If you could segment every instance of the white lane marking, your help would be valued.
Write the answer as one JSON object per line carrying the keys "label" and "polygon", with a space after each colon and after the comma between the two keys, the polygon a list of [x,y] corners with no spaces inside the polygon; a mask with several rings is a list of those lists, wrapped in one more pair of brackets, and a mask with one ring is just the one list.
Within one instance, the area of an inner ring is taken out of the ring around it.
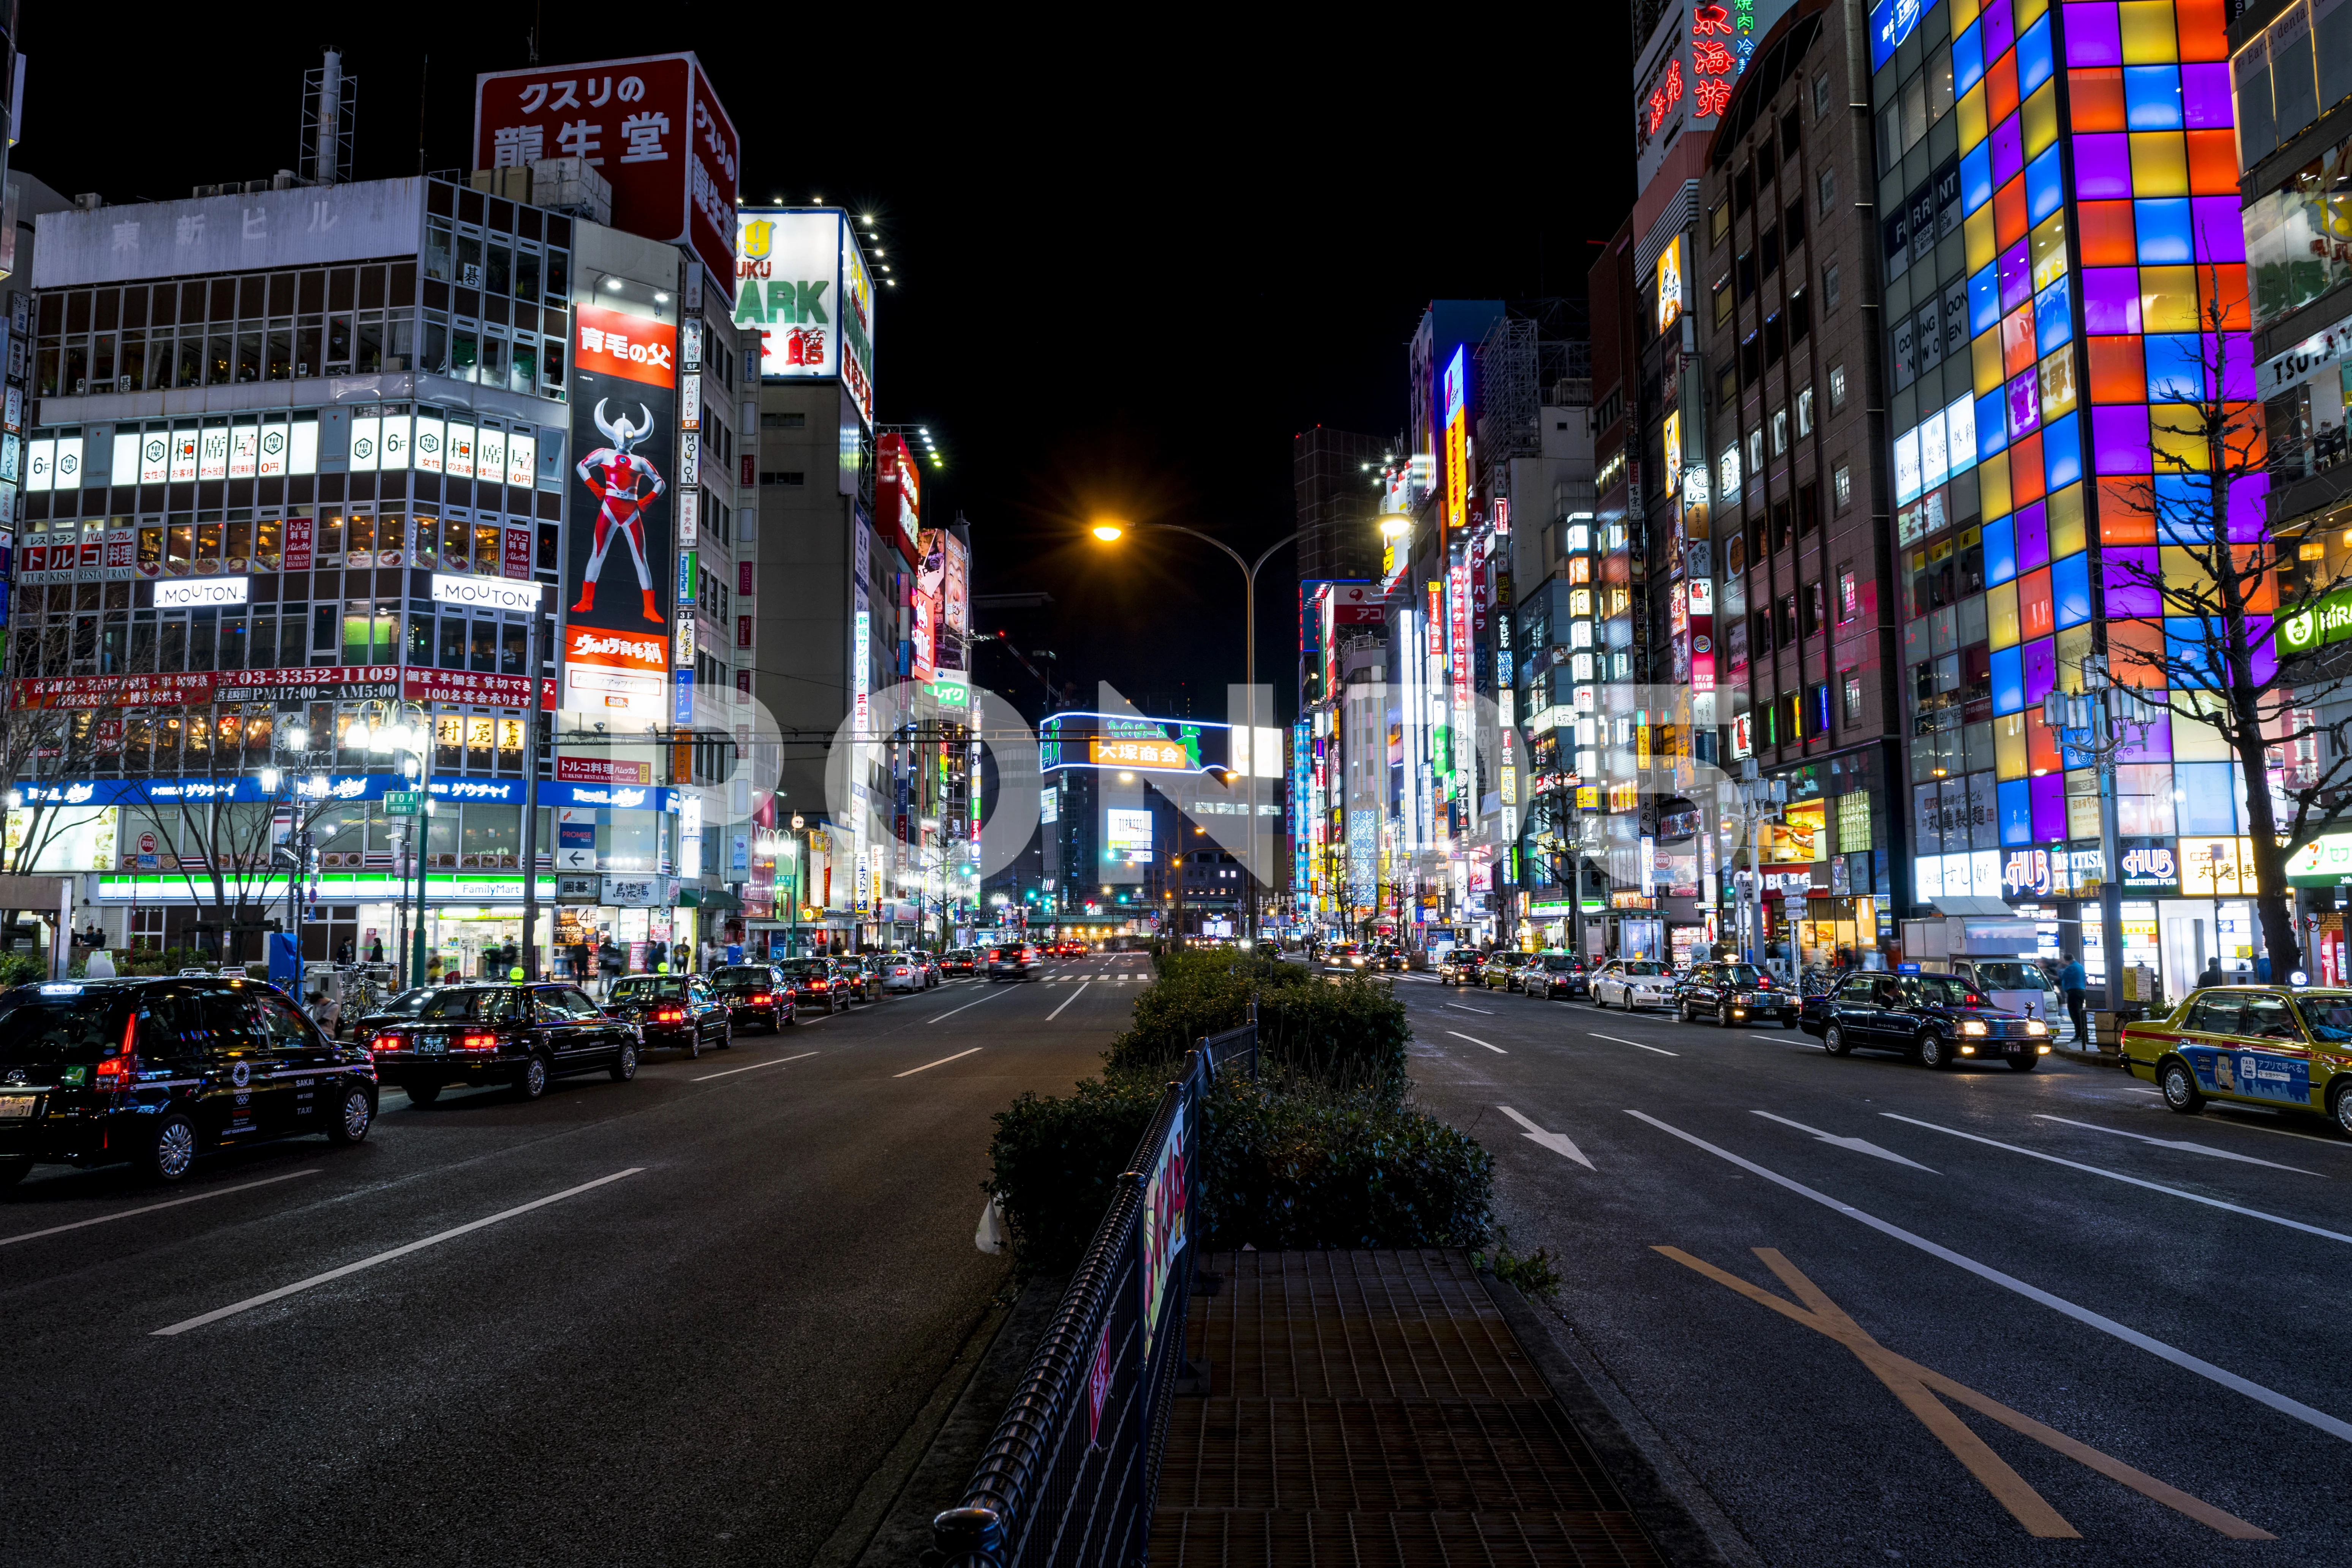
{"label": "white lane marking", "polygon": [[1657,1054],[1677,1057],[1681,1054],[1640,1042],[1588,1031],[1590,1037],[1618,1043],[1630,1045]]}
{"label": "white lane marking", "polygon": [[1467,1041],[1498,1054],[1510,1054],[1503,1048],[1496,1047],[1474,1037],[1450,1030],[1446,1032],[1454,1037]]}
{"label": "white lane marking", "polygon": [[2352,1244],[2352,1236],[2098,1167],[1890,1112],[1880,1113],[1891,1119],[2093,1174],[2253,1218],[2325,1238]]}
{"label": "white lane marking", "polygon": [[2159,1090],[2130,1086],[2126,1086],[2127,1092],[2156,1098],[2162,1098]]}
{"label": "white lane marking", "polygon": [[1592,1163],[1566,1134],[1549,1131],[1511,1107],[1499,1105],[1498,1109],[1526,1130],[1524,1134],[1528,1140],[1576,1162],[1589,1170],[1596,1169]]}
{"label": "white lane marking", "polygon": [[270,1184],[297,1177],[320,1173],[318,1168],[291,1172],[231,1186],[201,1192],[155,1204],[34,1231],[0,1237],[2,1247],[136,1216],[142,1215]]}
{"label": "white lane marking", "polygon": [[631,1167],[441,1232],[310,1278],[152,1331],[156,1337],[174,1336],[337,1279],[641,1173],[643,1167]]}
{"label": "white lane marking", "polygon": [[990,994],[928,1020],[926,1024],[935,1024],[961,1012],[1007,994],[1003,992],[992,992]]}
{"label": "white lane marking", "polygon": [[1483,1016],[1496,1016],[1493,1010],[1468,1006],[1458,1003],[1445,1003],[1444,1006],[1456,1008],[1479,1014]]}
{"label": "white lane marking", "polygon": [[2220,1367],[2107,1317],[2032,1285],[1696,1137],[1643,1111],[1628,1109],[1627,1114],[1745,1170],[1927,1253],[2273,1408],[2347,1442],[2352,1442],[2352,1424]]}
{"label": "white lane marking", "polygon": [[2033,1119],[2049,1121],[2134,1140],[2159,1147],[2298,1173],[2318,1175],[2322,1173],[2263,1160],[2255,1157],[2183,1141],[2168,1140],[2117,1129],[2112,1129],[2044,1113],[2035,1113]]}
{"label": "white lane marking", "polygon": [[1834,1135],[1769,1111],[1754,1109],[1751,1113],[1808,1133],[1822,1142],[1867,1154],[1929,1173],[1938,1173],[1931,1169],[1869,1142],[1857,1138]]}
{"label": "white lane marking", "polygon": [[1076,1000],[1086,988],[1094,982],[1090,981],[1082,982],[1069,995],[1065,1002],[1049,1014],[1046,1021],[1052,1021]]}
{"label": "white lane marking", "polygon": [[778,1058],[690,1079],[689,1083],[698,1083],[761,1068],[769,1066],[779,1065],[809,1058],[819,1053],[808,1052],[794,1056]]}
{"label": "white lane marking", "polygon": [[974,1047],[911,1069],[893,1075],[896,1079],[902,1079],[978,1052],[984,1047]]}

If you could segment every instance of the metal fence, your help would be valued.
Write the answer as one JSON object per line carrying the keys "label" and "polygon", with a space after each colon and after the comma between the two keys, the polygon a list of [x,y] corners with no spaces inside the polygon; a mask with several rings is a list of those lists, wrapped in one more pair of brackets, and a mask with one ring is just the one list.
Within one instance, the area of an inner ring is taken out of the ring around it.
{"label": "metal fence", "polygon": [[1123,1568],[1145,1559],[1169,1400],[1184,1364],[1184,1327],[1194,1280],[1192,1225],[1200,1209],[1196,1147],[1205,1095],[1217,1076],[1238,1066],[1255,1073],[1258,1030],[1255,1024],[1202,1040],[1165,1092],[1024,1375],[981,1458],[961,1505],[934,1518],[934,1546],[948,1568]]}

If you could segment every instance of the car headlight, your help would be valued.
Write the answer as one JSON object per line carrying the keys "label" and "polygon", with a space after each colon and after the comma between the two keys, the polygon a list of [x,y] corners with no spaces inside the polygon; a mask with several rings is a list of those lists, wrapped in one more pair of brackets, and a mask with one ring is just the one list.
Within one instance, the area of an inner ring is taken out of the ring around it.
{"label": "car headlight", "polygon": [[2025,1032],[2030,1036],[2046,1036],[2048,1032],[2047,1025],[2042,1019],[2028,1020]]}
{"label": "car headlight", "polygon": [[1751,994],[1742,993],[1735,995],[1734,999],[1735,1005],[1752,1005],[1758,999]]}
{"label": "car headlight", "polygon": [[1988,1026],[1981,1021],[1971,1020],[1962,1022],[1958,1027],[1958,1032],[1964,1036],[1984,1036],[1988,1034]]}

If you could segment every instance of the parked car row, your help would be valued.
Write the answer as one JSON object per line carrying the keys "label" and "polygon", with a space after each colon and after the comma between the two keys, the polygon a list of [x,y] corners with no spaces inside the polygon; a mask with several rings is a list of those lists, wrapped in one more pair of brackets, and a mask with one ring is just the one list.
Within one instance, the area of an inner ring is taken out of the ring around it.
{"label": "parked car row", "polygon": [[538,1100],[559,1076],[602,1071],[619,1083],[634,1079],[644,1050],[673,1047],[690,1060],[707,1048],[729,1049],[738,1026],[782,1030],[808,1005],[836,1011],[893,989],[927,990],[948,971],[940,954],[902,952],[820,956],[722,967],[709,975],[636,975],[617,980],[602,1002],[570,982],[458,984],[411,988],[355,1022],[351,1040],[333,1039],[277,986],[236,976],[125,977],[19,985],[0,994],[0,1190],[15,1185],[38,1163],[132,1163],[159,1182],[183,1180],[204,1152],[318,1131],[342,1144],[368,1136],[383,1087],[399,1087],[415,1105],[432,1105],[448,1087],[511,1087],[523,1100]]}

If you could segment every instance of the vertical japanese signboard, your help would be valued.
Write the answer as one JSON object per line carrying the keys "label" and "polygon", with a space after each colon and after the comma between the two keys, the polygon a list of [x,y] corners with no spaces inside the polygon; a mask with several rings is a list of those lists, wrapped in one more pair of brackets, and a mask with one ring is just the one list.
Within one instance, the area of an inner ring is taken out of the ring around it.
{"label": "vertical japanese signboard", "polygon": [[544,159],[580,158],[611,184],[613,227],[666,243],[689,246],[721,289],[732,288],[740,149],[737,133],[694,53],[682,53],[481,74],[477,77],[474,163],[476,169],[528,168]]}
{"label": "vertical japanese signboard", "polygon": [[1444,531],[1442,543],[1466,525],[1468,499],[1467,446],[1467,347],[1460,347],[1448,363],[1442,377],[1445,479]]}
{"label": "vertical japanese signboard", "polygon": [[574,468],[562,585],[567,602],[561,707],[650,726],[662,722],[671,629],[665,600],[674,550],[668,465],[676,425],[676,332],[673,324],[584,302],[577,308],[572,382],[572,450],[582,454]]}

